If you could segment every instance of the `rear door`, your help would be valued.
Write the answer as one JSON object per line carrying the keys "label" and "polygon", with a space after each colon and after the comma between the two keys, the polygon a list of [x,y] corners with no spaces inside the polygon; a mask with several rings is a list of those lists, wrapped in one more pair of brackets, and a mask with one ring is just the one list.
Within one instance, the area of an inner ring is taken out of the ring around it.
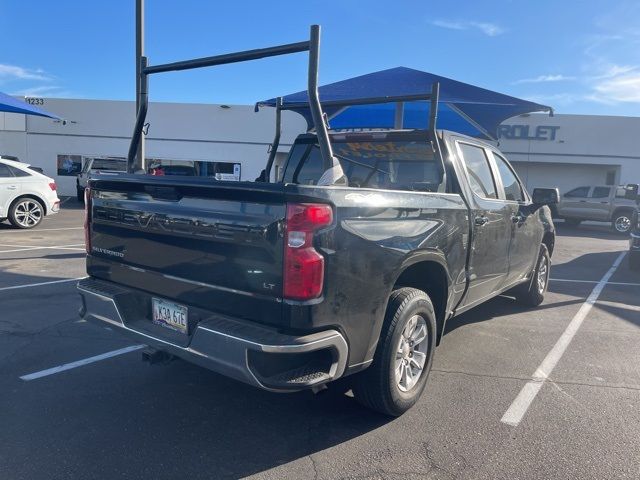
{"label": "rear door", "polygon": [[538,215],[538,209],[535,209],[522,183],[513,169],[506,159],[496,151],[492,150],[496,174],[499,181],[499,197],[504,200],[510,210],[511,230],[511,242],[509,250],[509,271],[506,282],[508,284],[516,283],[530,273],[538,256],[543,234],[543,228]]}
{"label": "rear door", "polygon": [[472,306],[491,296],[505,284],[509,268],[509,250],[511,239],[511,222],[512,210],[506,202],[498,198],[498,185],[490,162],[489,151],[484,147],[464,141],[456,141],[457,151],[465,166],[467,179],[472,191],[471,197],[473,240],[469,268],[470,284],[463,306]]}
{"label": "rear door", "polygon": [[0,217],[8,217],[8,210],[10,202],[19,192],[20,186],[6,164],[0,162]]}
{"label": "rear door", "polygon": [[589,211],[589,219],[592,220],[608,221],[610,217],[612,198],[612,187],[608,186],[596,186],[591,191],[586,204]]}
{"label": "rear door", "polygon": [[588,209],[586,205],[591,189],[589,186],[581,186],[571,190],[563,195],[561,202],[558,206],[558,211],[561,216],[572,218],[583,218],[587,215]]}

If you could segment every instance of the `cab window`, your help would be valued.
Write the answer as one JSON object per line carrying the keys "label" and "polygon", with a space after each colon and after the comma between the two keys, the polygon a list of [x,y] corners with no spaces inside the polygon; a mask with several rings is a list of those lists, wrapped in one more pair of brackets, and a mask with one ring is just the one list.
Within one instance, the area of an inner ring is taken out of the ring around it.
{"label": "cab window", "polygon": [[594,187],[593,191],[591,195],[591,198],[598,198],[596,199],[604,198],[608,198],[610,194],[611,190],[611,187]]}
{"label": "cab window", "polygon": [[494,152],[493,153],[503,185],[505,194],[505,199],[511,201],[523,202],[525,198],[522,186],[512,169],[512,168],[503,157]]}
{"label": "cab window", "polygon": [[486,152],[484,148],[474,145],[463,143],[458,143],[468,174],[470,186],[475,194],[483,198],[493,199],[497,199],[496,188],[495,183]]}
{"label": "cab window", "polygon": [[[332,138],[333,153],[340,163],[350,187],[429,192],[437,192],[444,188],[443,181],[444,177],[442,165],[434,153],[431,143],[424,138],[393,137],[384,135],[376,136],[367,136]],[[321,153],[317,143],[298,143],[292,149],[283,178],[283,182],[304,185],[316,185],[324,171]]]}
{"label": "cab window", "polygon": [[578,187],[568,192],[564,195],[565,197],[572,198],[587,197],[589,192],[590,187],[586,186],[581,186],[583,187]]}

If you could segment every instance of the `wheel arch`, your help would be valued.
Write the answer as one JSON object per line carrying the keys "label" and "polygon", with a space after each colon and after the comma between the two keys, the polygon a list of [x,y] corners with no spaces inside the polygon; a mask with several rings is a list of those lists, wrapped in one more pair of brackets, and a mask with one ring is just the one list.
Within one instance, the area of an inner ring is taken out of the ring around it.
{"label": "wheel arch", "polygon": [[634,208],[630,206],[619,206],[614,209],[611,219],[611,221],[615,221],[617,215],[618,215],[623,212],[627,212],[631,214],[632,217],[634,213]]}
{"label": "wheel arch", "polygon": [[436,316],[437,332],[436,342],[439,344],[445,325],[449,305],[451,280],[448,268],[443,255],[433,252],[423,252],[407,259],[403,264],[393,284],[391,291],[401,287],[412,287],[423,291],[431,298]]}
{"label": "wheel arch", "polygon": [[543,235],[542,242],[547,248],[550,256],[552,256],[555,244],[555,235],[554,233],[550,231],[546,231]]}
{"label": "wheel arch", "polygon": [[22,199],[29,198],[39,202],[43,209],[43,216],[46,216],[48,214],[47,207],[47,202],[42,198],[37,195],[30,193],[22,194],[19,195],[11,201],[7,210],[7,213],[9,213],[15,204]]}

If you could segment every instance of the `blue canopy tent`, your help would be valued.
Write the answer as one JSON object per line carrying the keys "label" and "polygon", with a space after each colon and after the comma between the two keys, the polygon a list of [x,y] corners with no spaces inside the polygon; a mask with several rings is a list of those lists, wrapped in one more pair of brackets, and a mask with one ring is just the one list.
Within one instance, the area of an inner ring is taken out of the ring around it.
{"label": "blue canopy tent", "polygon": [[[404,67],[398,67],[352,78],[320,87],[319,94],[323,109],[329,118],[331,129],[358,128],[389,128],[397,126],[396,103],[344,106],[350,101],[373,98],[395,98],[425,96],[431,94],[433,84],[439,83],[437,122],[438,127],[478,137],[493,139],[497,138],[497,128],[503,121],[516,115],[533,112],[553,112],[550,107],[520,99],[426,72]],[[427,128],[430,114],[428,101],[402,101],[401,114],[403,128]],[[308,96],[306,90],[282,97],[281,109],[295,111],[305,117],[310,129],[314,125],[308,103]],[[276,98],[256,103],[256,108],[263,106],[277,106]],[[331,102],[344,104],[332,107]]]}
{"label": "blue canopy tent", "polygon": [[0,92],[0,112],[5,112],[39,116],[47,117],[55,119],[61,119],[56,115],[48,112],[37,107]]}

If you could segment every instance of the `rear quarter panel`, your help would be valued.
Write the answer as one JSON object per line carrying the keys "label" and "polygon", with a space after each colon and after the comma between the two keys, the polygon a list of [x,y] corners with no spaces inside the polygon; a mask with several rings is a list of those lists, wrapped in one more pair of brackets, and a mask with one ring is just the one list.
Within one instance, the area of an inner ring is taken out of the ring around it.
{"label": "rear quarter panel", "polygon": [[[301,310],[294,302],[285,302],[285,308],[289,309],[292,327],[301,329],[331,327],[342,329],[350,345],[349,365],[353,366],[372,359],[383,323],[388,298],[396,281],[404,269],[415,262],[429,260],[442,264],[448,272],[448,282],[453,296],[461,295],[464,288],[464,271],[468,230],[468,212],[460,196],[456,194],[448,194],[344,188],[339,187],[319,188],[288,185],[288,197],[298,194],[324,200],[334,205],[336,215],[334,227],[318,233],[316,247],[326,258],[326,273],[323,300]],[[456,298],[449,298],[449,303],[453,303]]]}

